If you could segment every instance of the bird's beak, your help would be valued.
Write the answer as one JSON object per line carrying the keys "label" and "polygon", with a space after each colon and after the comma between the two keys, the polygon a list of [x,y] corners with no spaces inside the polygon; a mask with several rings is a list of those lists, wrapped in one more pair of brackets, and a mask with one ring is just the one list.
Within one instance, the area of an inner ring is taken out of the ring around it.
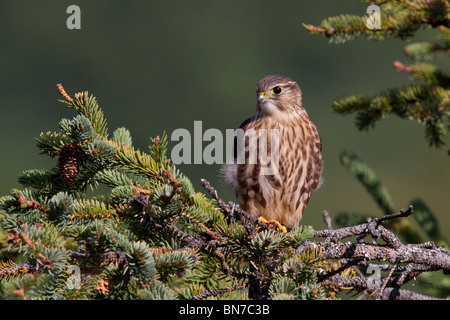
{"label": "bird's beak", "polygon": [[258,95],[257,99],[259,103],[263,103],[267,101],[269,98],[266,93],[267,92],[259,92]]}

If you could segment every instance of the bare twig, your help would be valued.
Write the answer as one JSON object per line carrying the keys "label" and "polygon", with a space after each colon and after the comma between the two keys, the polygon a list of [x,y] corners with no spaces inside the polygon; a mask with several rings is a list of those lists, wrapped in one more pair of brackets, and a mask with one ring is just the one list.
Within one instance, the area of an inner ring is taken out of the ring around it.
{"label": "bare twig", "polygon": [[242,285],[238,285],[233,287],[227,288],[218,289],[204,290],[199,294],[193,297],[192,299],[195,300],[202,300],[211,296],[215,296],[214,297],[224,293],[230,293],[233,291],[238,290],[243,288],[243,286]]}
{"label": "bare twig", "polygon": [[332,230],[332,227],[331,218],[328,212],[329,211],[324,210],[322,213],[323,219],[325,223],[328,230]]}
{"label": "bare twig", "polygon": [[[206,179],[201,179],[200,183],[216,202],[218,206],[225,215],[227,219],[231,219],[235,221],[235,220],[240,219],[245,222],[249,222],[251,224],[245,223],[244,226],[247,229],[253,229],[255,224],[264,229],[272,228],[266,224],[261,222],[255,217],[243,210],[236,204],[232,202],[225,203],[225,201],[219,197],[217,192]],[[248,230],[246,231],[252,231],[248,234],[252,234],[254,230]]]}
{"label": "bare twig", "polygon": [[390,271],[388,275],[383,282],[379,291],[377,292],[376,297],[377,300],[380,300],[383,292],[385,289],[388,283],[391,278],[394,271],[397,265],[398,264],[396,264],[392,266]]}
{"label": "bare twig", "polygon": [[[324,284],[331,285],[342,288],[346,288],[351,287],[356,290],[366,293],[371,293],[367,286],[367,279],[359,277],[351,278],[346,277],[339,275],[335,275],[329,279],[328,279],[323,282]],[[397,300],[411,300],[415,299],[426,300],[441,300],[441,299],[420,294],[406,290],[398,290],[398,295],[394,298]],[[381,298],[383,300],[390,299],[393,288],[386,288],[383,292]],[[386,286],[393,286],[393,280],[389,280]],[[373,300],[377,298],[376,296],[372,296]]]}

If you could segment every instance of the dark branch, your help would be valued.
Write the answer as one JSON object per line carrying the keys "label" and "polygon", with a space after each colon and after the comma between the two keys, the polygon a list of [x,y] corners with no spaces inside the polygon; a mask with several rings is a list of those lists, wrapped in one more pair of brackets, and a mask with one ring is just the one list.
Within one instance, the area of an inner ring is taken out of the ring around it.
{"label": "dark branch", "polygon": [[[332,285],[339,288],[346,288],[351,287],[356,290],[368,295],[368,298],[374,299],[379,298],[375,295],[370,295],[373,291],[368,288],[367,283],[367,279],[360,277],[350,278],[339,275],[335,275],[329,279],[325,280],[323,283],[328,285]],[[387,286],[383,291],[380,298],[383,300],[393,299],[398,300],[413,300],[417,299],[424,300],[441,300],[441,299],[421,294],[416,293],[408,290],[397,290],[398,294],[396,294],[393,298],[392,293],[396,289],[391,287],[395,285],[395,282],[399,279],[396,278],[392,279],[388,279],[386,286]],[[381,279],[382,282],[386,279]]]}
{"label": "dark branch", "polygon": [[214,297],[224,293],[230,293],[233,291],[238,290],[243,288],[244,287],[239,285],[229,288],[213,289],[209,290],[205,290],[200,293],[192,298],[194,300],[202,300],[212,296]]}

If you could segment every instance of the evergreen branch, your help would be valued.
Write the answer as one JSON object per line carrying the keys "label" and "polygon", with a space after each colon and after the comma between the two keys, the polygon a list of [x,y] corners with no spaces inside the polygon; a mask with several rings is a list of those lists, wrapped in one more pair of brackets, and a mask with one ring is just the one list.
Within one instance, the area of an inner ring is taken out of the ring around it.
{"label": "evergreen branch", "polygon": [[149,153],[152,158],[159,163],[165,163],[166,168],[170,167],[169,163],[170,165],[171,160],[166,157],[167,150],[168,146],[168,141],[167,134],[164,132],[161,138],[158,136],[154,138],[150,138],[151,143],[149,146]]}
{"label": "evergreen branch", "polygon": [[23,197],[20,197],[20,198],[16,200],[19,202],[22,208],[27,208],[27,209],[31,208],[36,209],[45,213],[48,214],[50,213],[50,210],[39,203],[40,202],[28,200]]}
{"label": "evergreen branch", "polygon": [[163,200],[170,202],[173,198],[177,192],[179,193],[185,203],[186,203],[186,197],[182,191],[181,188],[179,181],[174,178],[170,170],[162,169],[161,171],[161,175],[165,177],[170,183],[172,186],[172,190],[170,195]]}
{"label": "evergreen branch", "polygon": [[442,146],[447,132],[445,124],[450,118],[450,91],[446,89],[450,84],[450,77],[438,70],[431,64],[420,62],[407,66],[397,61],[393,64],[397,71],[410,73],[420,81],[421,85],[414,85],[402,88],[392,88],[373,97],[363,96],[351,96],[340,98],[333,103],[333,109],[338,112],[344,114],[356,112],[356,126],[361,130],[366,130],[370,127],[374,127],[375,122],[393,113],[402,118],[410,120],[415,120],[419,123],[425,126],[425,132],[429,144],[438,147]]}
{"label": "evergreen branch", "polygon": [[97,180],[111,187],[127,186],[132,185],[130,186],[134,187],[133,182],[133,180],[127,175],[119,171],[110,169],[103,169],[105,170],[98,171],[95,176],[96,180]]}
{"label": "evergreen branch", "polygon": [[160,274],[162,274],[164,280],[168,275],[186,271],[188,269],[191,267],[196,259],[195,255],[192,250],[160,250],[160,247],[152,250],[156,268]]}
{"label": "evergreen branch", "polygon": [[108,134],[107,133],[107,124],[102,110],[100,109],[96,99],[93,95],[89,96],[88,92],[75,93],[75,100],[68,106],[75,108],[79,114],[87,118],[90,122],[95,132],[102,138],[106,139]]}
{"label": "evergreen branch", "polygon": [[161,300],[173,300],[177,299],[177,297],[174,291],[168,286],[164,283],[158,280],[154,280],[148,289],[140,290],[138,291],[136,295],[138,299]]}
{"label": "evergreen branch", "polygon": [[243,289],[243,287],[242,285],[239,285],[228,288],[212,289],[202,291],[200,294],[196,295],[191,299],[194,300],[203,300],[209,297],[215,297],[224,293],[230,293],[237,290]]}
{"label": "evergreen branch", "polygon": [[[404,51],[406,55],[415,59],[416,60],[423,60],[435,51],[446,51],[447,49],[442,46],[428,42],[422,42],[418,43],[412,43],[408,45],[405,46]],[[396,70],[399,71],[404,71],[402,70]]]}
{"label": "evergreen branch", "polygon": [[71,120],[65,119],[60,120],[60,128],[63,133],[79,143],[84,143],[93,137],[94,131],[93,127],[89,119],[81,115],[78,115]]}
{"label": "evergreen branch", "polygon": [[144,153],[139,150],[135,150],[134,147],[130,147],[126,145],[121,145],[117,147],[116,156],[116,163],[123,166],[132,172],[143,174],[151,178],[157,178],[160,168],[156,162],[148,155]]}
{"label": "evergreen branch", "polygon": [[123,127],[116,129],[113,133],[113,137],[112,139],[123,145],[132,146],[132,138],[130,133],[129,130]]}
{"label": "evergreen branch", "polygon": [[151,195],[153,194],[153,192],[147,189],[136,186],[132,184],[131,185],[132,189],[135,190],[136,194]]}
{"label": "evergreen branch", "polygon": [[117,215],[116,211],[110,206],[98,200],[80,199],[81,200],[76,199],[73,204],[73,211],[67,216],[71,219],[107,219],[116,217]]}
{"label": "evergreen branch", "polygon": [[442,235],[439,229],[439,225],[435,215],[423,200],[415,198],[411,203],[415,207],[415,212],[414,217],[431,240],[438,242],[440,242],[444,240]]}
{"label": "evergreen branch", "polygon": [[181,211],[179,214],[184,217],[188,218],[188,219],[193,221],[203,229],[205,233],[209,236],[214,239],[219,239],[220,237],[217,233],[211,230],[207,227],[204,224],[194,217],[185,212]]}
{"label": "evergreen branch", "polygon": [[363,185],[366,189],[372,196],[383,211],[385,215],[392,213],[394,210],[393,202],[387,190],[383,187],[376,174],[374,170],[372,169],[365,163],[356,156],[358,155],[348,152],[343,152],[340,156],[340,160],[344,167],[348,169]]}
{"label": "evergreen branch", "polygon": [[429,63],[422,62],[418,62],[413,64],[409,66],[406,66],[402,63],[396,60],[393,65],[396,71],[409,73],[410,74],[425,85],[440,85],[446,88],[450,86],[450,77],[439,70],[438,70],[436,66]]}
{"label": "evergreen branch", "polygon": [[310,24],[302,24],[306,29],[313,34],[320,34],[329,38],[338,44],[361,36],[365,36],[369,39],[381,39],[385,36],[389,36],[395,34],[403,39],[412,36],[421,26],[430,27],[450,27],[450,19],[448,18],[450,9],[447,1],[441,0],[431,1],[374,1],[380,5],[380,13],[381,23],[379,29],[375,30],[369,29],[365,23],[368,17],[345,14],[328,18],[322,21],[318,27]]}
{"label": "evergreen branch", "polygon": [[435,52],[443,52],[447,54],[450,53],[450,29],[443,26],[439,26],[440,36],[435,42],[419,42],[413,43],[406,45],[404,51],[406,55],[411,57],[417,60],[425,59],[431,54]]}
{"label": "evergreen branch", "polygon": [[41,150],[41,154],[46,154],[52,157],[57,156],[61,149],[66,145],[72,142],[69,137],[61,133],[54,133],[50,132],[40,134],[39,138],[36,138],[36,146]]}
{"label": "evergreen branch", "polygon": [[32,251],[36,254],[38,263],[42,265],[45,268],[54,269],[55,267],[51,259],[50,259],[41,252],[31,240],[29,236],[26,232],[22,231],[21,230],[20,235],[21,238],[30,249]]}
{"label": "evergreen branch", "polygon": [[381,39],[383,35],[391,35],[396,29],[393,18],[383,13],[381,17],[383,23],[379,29],[375,30],[368,29],[365,23],[367,18],[359,16],[346,14],[328,18],[322,21],[320,25],[316,26],[309,24],[303,24],[304,27],[313,34],[320,34],[329,38],[336,43],[342,43],[363,35],[369,37],[367,38]]}
{"label": "evergreen branch", "polygon": [[59,177],[59,172],[52,170],[26,170],[19,174],[18,181],[22,186],[29,188],[34,188],[41,191],[44,194],[55,194],[54,190],[59,188],[55,186],[55,185]]}
{"label": "evergreen branch", "polygon": [[49,208],[35,200],[31,199],[30,198],[26,193],[23,193],[16,189],[12,190],[12,195],[15,199],[19,205],[21,209],[26,209],[24,210],[31,209],[35,209],[40,211],[46,214],[48,214],[51,212]]}
{"label": "evergreen branch", "polygon": [[25,274],[30,273],[34,273],[36,270],[35,266],[34,266],[27,262],[20,264],[15,264],[12,260],[4,262],[0,261],[0,283],[3,281],[7,281],[12,278],[19,277]]}
{"label": "evergreen branch", "polygon": [[414,119],[419,123],[424,125],[429,144],[438,147],[444,145],[444,138],[447,132],[444,123],[450,119],[450,91],[438,86],[418,85],[414,85],[406,87],[390,89],[373,97],[363,96],[350,96],[337,99],[333,104],[333,109],[339,113],[346,114],[356,112],[356,124],[359,130],[365,130],[374,126],[375,122],[393,113],[402,118],[411,120]]}
{"label": "evergreen branch", "polygon": [[97,174],[105,169],[108,165],[101,161],[96,161],[95,159],[88,161],[84,160],[80,162],[80,167],[82,167],[79,174],[77,175],[75,189],[80,190],[85,190],[89,185],[92,189],[96,189],[98,186],[98,181],[96,180]]}

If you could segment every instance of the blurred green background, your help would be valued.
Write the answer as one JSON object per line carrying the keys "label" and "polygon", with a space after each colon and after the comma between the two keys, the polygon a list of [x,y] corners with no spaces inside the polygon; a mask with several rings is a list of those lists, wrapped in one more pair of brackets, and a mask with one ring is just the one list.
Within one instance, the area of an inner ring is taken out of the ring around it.
{"label": "blurred green background", "polygon": [[[408,207],[410,200],[417,196],[423,198],[437,215],[443,236],[448,236],[450,217],[448,213],[450,172],[448,151],[428,147],[420,124],[391,117],[377,124],[375,130],[360,132],[355,128],[353,116],[342,116],[334,113],[330,107],[334,99],[344,95],[361,93],[374,94],[380,90],[407,83],[409,76],[393,71],[393,60],[408,62],[403,53],[404,41],[395,38],[379,41],[356,40],[342,45],[329,44],[324,37],[311,35],[302,27],[302,23],[319,24],[322,19],[344,13],[364,15],[367,5],[356,0],[340,0],[302,1],[298,0],[268,1],[207,0],[187,1],[0,1],[0,77],[1,135],[0,195],[5,195],[18,185],[17,174],[26,169],[52,167],[57,160],[38,155],[34,139],[43,131],[57,131],[60,118],[72,118],[76,113],[57,101],[60,97],[54,85],[61,82],[69,94],[87,90],[96,96],[105,113],[111,133],[117,127],[126,126],[131,132],[135,146],[147,151],[149,137],[171,132],[177,128],[185,128],[193,132],[194,120],[203,120],[203,130],[235,128],[254,112],[256,102],[254,89],[258,80],[268,74],[285,74],[297,80],[303,91],[304,106],[319,129],[323,140],[324,172],[325,184],[312,198],[302,221],[319,229],[325,228],[320,213],[326,209],[332,215],[344,210],[380,215],[381,211],[355,178],[342,167],[338,157],[342,150],[353,150],[375,170],[399,209]],[[203,191],[198,183],[200,178],[208,179],[226,200],[233,200],[233,195],[221,186],[218,176],[219,165],[179,165],[191,179],[197,190]],[[71,3],[81,7],[81,30],[67,30],[66,25],[66,9]],[[435,31],[420,31],[414,41],[435,36]],[[441,66],[448,67],[449,61],[438,61]]]}

